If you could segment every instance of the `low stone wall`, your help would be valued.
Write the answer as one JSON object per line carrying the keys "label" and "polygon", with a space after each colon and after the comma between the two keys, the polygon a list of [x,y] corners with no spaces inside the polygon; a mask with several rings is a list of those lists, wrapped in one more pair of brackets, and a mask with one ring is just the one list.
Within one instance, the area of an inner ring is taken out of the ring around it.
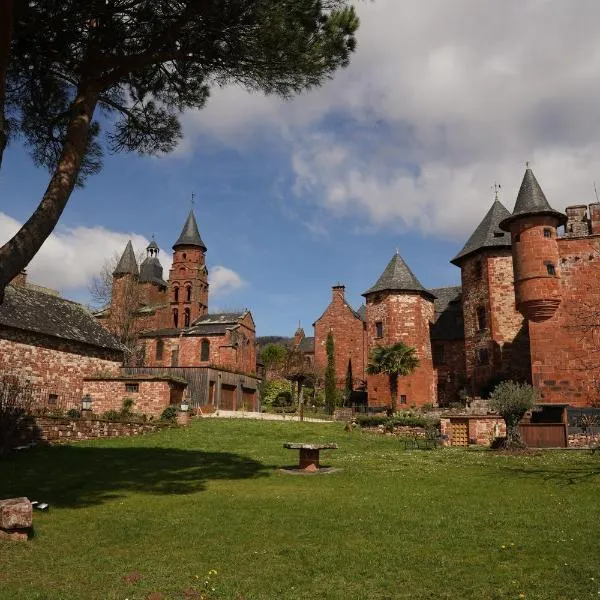
{"label": "low stone wall", "polygon": [[593,433],[589,434],[583,433],[569,433],[568,438],[568,447],[573,448],[592,448],[600,446],[600,433]]}
{"label": "low stone wall", "polygon": [[376,427],[361,428],[362,431],[392,435],[403,437],[425,437],[426,433],[426,429],[424,427],[416,426],[408,426],[404,425],[400,426],[395,426],[392,431],[388,430],[384,425],[380,425]]}
{"label": "low stone wall", "polygon": [[99,438],[131,436],[139,435],[155,431],[163,425],[150,423],[117,422],[98,419],[76,419],[45,417],[37,417],[36,421],[37,431],[32,431],[30,440],[23,440],[24,443],[31,441],[35,438],[50,443],[63,442],[77,440],[85,440]]}

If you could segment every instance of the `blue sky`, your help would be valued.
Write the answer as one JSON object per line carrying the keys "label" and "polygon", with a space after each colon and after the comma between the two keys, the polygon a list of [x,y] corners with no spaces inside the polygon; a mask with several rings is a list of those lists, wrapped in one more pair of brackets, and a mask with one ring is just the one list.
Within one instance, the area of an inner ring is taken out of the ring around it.
{"label": "blue sky", "polygon": [[[290,335],[300,321],[307,331],[329,302],[331,284],[345,283],[349,302],[358,307],[361,293],[373,284],[397,248],[425,287],[459,284],[460,272],[449,263],[492,203],[494,181],[502,184],[501,200],[511,210],[528,159],[553,206],[593,202],[593,181],[598,178],[600,45],[594,26],[600,16],[598,3],[582,0],[576,8],[556,0],[428,2],[381,0],[357,5],[362,20],[358,50],[351,65],[322,88],[288,102],[247,93],[239,88],[216,89],[206,109],[183,116],[185,141],[173,155],[146,159],[132,155],[106,156],[103,171],[74,193],[56,231],[29,268],[31,280],[59,289],[65,296],[86,302],[89,279],[131,236],[137,251],[155,234],[164,267],[195,195],[195,215],[208,250],[207,261],[212,274],[210,309],[251,308],[259,335]],[[17,144],[9,147],[0,175],[0,243],[32,213],[48,182],[48,173],[33,166],[24,149]]]}

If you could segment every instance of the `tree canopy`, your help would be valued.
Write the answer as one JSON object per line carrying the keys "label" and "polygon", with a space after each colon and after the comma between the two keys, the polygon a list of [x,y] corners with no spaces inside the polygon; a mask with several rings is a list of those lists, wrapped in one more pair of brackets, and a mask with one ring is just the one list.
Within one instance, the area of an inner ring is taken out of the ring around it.
{"label": "tree canopy", "polygon": [[[6,70],[6,92],[0,84],[0,151],[4,134],[22,137],[36,163],[51,170],[51,181],[36,211],[13,238],[0,249],[0,291],[31,259],[57,223],[74,186],[100,170],[103,150],[158,154],[173,151],[182,135],[179,115],[187,109],[204,107],[211,87],[235,83],[247,89],[287,97],[319,85],[347,63],[354,48],[358,19],[349,0],[93,0],[83,3],[70,0],[6,0],[14,9],[14,19],[0,23],[0,78]],[[5,39],[12,39],[7,52]]]}

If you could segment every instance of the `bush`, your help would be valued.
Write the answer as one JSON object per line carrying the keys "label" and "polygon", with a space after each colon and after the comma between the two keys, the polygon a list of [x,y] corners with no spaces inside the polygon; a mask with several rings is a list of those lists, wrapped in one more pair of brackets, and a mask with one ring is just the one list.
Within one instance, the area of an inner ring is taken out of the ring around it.
{"label": "bush", "polygon": [[290,391],[281,391],[275,398],[272,403],[272,407],[287,407],[292,405],[292,396]]}
{"label": "bush", "polygon": [[102,412],[101,418],[108,421],[120,421],[121,419],[121,414],[119,411],[115,410],[109,410],[103,413]]}
{"label": "bush", "polygon": [[167,422],[172,423],[176,422],[177,416],[177,408],[174,406],[167,406],[163,411],[160,418],[163,421]]}
{"label": "bush", "polygon": [[130,398],[124,398],[122,406],[121,415],[126,416],[128,416],[132,414],[132,410],[131,410],[135,402],[134,399]]}
{"label": "bush", "polygon": [[81,411],[75,408],[72,408],[68,410],[66,414],[69,418],[73,419],[77,419],[81,418]]}
{"label": "bush", "polygon": [[384,415],[356,415],[355,420],[357,425],[364,428],[375,427],[382,425],[388,430],[392,430],[396,427],[402,426],[417,427],[439,427],[440,419],[433,419],[414,414],[410,411],[406,411],[394,414],[391,418]]}
{"label": "bush", "polygon": [[291,398],[291,382],[283,379],[264,380],[261,391],[261,404],[264,406],[275,406],[275,399],[282,393],[289,393]]}
{"label": "bush", "polygon": [[15,376],[1,376],[0,381],[0,456],[6,453],[21,440],[28,430],[35,426],[31,413],[34,403],[33,390],[31,384]]}

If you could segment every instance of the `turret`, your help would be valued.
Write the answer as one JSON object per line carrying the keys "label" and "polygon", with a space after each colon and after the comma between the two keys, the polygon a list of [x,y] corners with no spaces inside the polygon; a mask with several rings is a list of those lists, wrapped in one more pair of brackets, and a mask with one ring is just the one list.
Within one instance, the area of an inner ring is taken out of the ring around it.
{"label": "turret", "polygon": [[511,233],[516,307],[527,319],[536,322],[547,320],[553,316],[561,302],[559,255],[557,240],[557,227],[565,224],[567,219],[565,215],[553,209],[549,204],[531,169],[527,167],[512,215],[502,220],[499,227]]}

